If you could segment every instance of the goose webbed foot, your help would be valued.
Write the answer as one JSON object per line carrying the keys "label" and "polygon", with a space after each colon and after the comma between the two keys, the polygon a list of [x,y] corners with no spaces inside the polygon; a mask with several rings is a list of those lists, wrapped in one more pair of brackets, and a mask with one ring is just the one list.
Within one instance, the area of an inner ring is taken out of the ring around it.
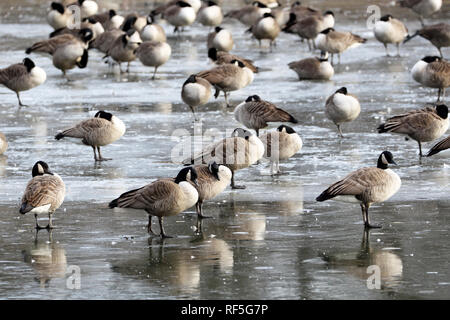
{"label": "goose webbed foot", "polygon": [[377,229],[382,228],[382,225],[374,224],[367,223],[364,225],[365,229]]}
{"label": "goose webbed foot", "polygon": [[234,185],[230,187],[233,189],[246,189],[246,186],[244,185]]}

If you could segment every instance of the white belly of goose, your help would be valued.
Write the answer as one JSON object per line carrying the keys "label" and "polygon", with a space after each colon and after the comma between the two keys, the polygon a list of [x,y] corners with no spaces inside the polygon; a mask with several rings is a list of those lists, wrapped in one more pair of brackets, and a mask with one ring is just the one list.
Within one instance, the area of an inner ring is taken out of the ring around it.
{"label": "white belly of goose", "polygon": [[168,19],[168,20],[172,25],[180,27],[187,26],[191,25],[195,20],[196,16],[196,14],[193,8],[191,7],[182,7],[179,12],[176,16],[166,18]]}
{"label": "white belly of goose", "polygon": [[328,108],[326,112],[329,117],[333,121],[337,124],[339,124],[343,122],[347,122],[352,121],[357,118],[360,113],[360,105],[357,99],[349,95],[345,95],[340,93],[336,93],[333,98],[334,107]]}
{"label": "white belly of goose", "polygon": [[390,23],[386,21],[380,21],[382,20],[375,22],[374,32],[376,39],[383,43],[395,43],[400,41],[403,39],[396,39],[394,35],[395,31],[391,23]]}
{"label": "white belly of goose", "polygon": [[204,86],[197,83],[189,83],[184,86],[183,93],[183,98],[188,105],[192,106],[196,106],[201,105],[205,103],[209,100],[210,94],[211,93],[208,94],[207,90]]}
{"label": "white belly of goose", "polygon": [[61,14],[55,10],[53,10],[49,12],[47,16],[47,20],[50,26],[54,28],[55,30],[66,27],[70,16],[65,14]]}
{"label": "white belly of goose", "polygon": [[221,24],[223,19],[223,15],[221,10],[219,6],[208,6],[210,7],[206,7],[200,11],[199,16],[199,20],[203,25],[210,26],[214,26],[219,25]]}
{"label": "white belly of goose", "polygon": [[424,61],[420,60],[415,64],[411,70],[411,72],[413,79],[417,82],[422,83],[422,80],[425,69],[427,65],[428,64]]}
{"label": "white belly of goose", "polygon": [[190,208],[196,204],[198,200],[198,193],[195,187],[193,187],[190,183],[186,181],[183,181],[179,183],[179,186],[182,190],[184,194],[184,198],[180,199],[179,207],[183,208],[182,211],[186,210],[186,209]]}
{"label": "white belly of goose", "polygon": [[230,51],[233,47],[233,42],[232,37],[229,31],[225,30],[222,30],[218,33],[217,33],[213,40],[213,46],[219,51]]}
{"label": "white belly of goose", "polygon": [[40,215],[48,214],[51,206],[51,204],[48,204],[43,206],[37,207],[35,208],[30,211],[29,212],[33,214]]}
{"label": "white belly of goose", "polygon": [[147,41],[158,41],[162,42],[166,41],[166,37],[165,36],[161,31],[160,29],[153,25],[148,25],[144,27],[144,28],[141,35],[142,40]]}
{"label": "white belly of goose", "polygon": [[423,16],[427,17],[431,15],[440,9],[442,5],[442,0],[422,0],[419,4],[414,7],[413,8],[414,11],[422,15]]}
{"label": "white belly of goose", "polygon": [[45,82],[47,77],[46,72],[41,68],[36,66],[31,70],[30,75],[30,81],[32,86],[31,88],[35,87]]}
{"label": "white belly of goose", "polygon": [[332,65],[327,61],[323,61],[325,62],[321,62],[319,67],[318,78],[323,79],[330,79],[334,74],[334,69]]}

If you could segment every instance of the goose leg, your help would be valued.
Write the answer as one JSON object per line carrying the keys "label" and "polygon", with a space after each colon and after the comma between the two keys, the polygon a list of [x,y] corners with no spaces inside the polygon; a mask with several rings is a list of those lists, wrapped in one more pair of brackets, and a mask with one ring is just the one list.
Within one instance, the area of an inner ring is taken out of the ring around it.
{"label": "goose leg", "polygon": [[149,217],[147,228],[147,232],[152,235],[157,235],[153,232],[152,227],[152,216],[149,214],[148,218]]}
{"label": "goose leg", "polygon": [[129,73],[130,63],[129,61],[127,64],[126,74],[127,73]]}
{"label": "goose leg", "polygon": [[103,158],[100,151],[100,147],[98,145],[97,148],[99,157],[98,161],[104,161],[113,160],[110,158]]}
{"label": "goose leg", "polygon": [[22,107],[23,106],[28,107],[28,106],[22,103],[20,97],[19,92],[16,92],[17,98],[18,98],[19,106]]}
{"label": "goose leg", "polygon": [[443,54],[442,53],[441,48],[437,48],[440,54],[440,57],[443,58]]}
{"label": "goose leg", "polygon": [[49,220],[48,224],[46,228],[46,229],[50,230],[54,228],[52,222],[52,214],[50,213],[48,214]]}
{"label": "goose leg", "polygon": [[241,185],[242,186],[236,185],[235,186],[235,182],[234,178],[235,174],[234,171],[232,171],[231,186],[232,189],[245,189],[246,187],[247,186]]}
{"label": "goose leg", "polygon": [[370,205],[368,204],[364,205],[365,209],[364,208],[365,214],[365,228],[381,228],[381,225],[374,225],[370,224],[369,214],[368,213]]}
{"label": "goose leg", "polygon": [[384,47],[385,47],[386,55],[387,56],[389,57],[390,56],[388,51],[388,47],[386,43],[383,43]]}
{"label": "goose leg", "polygon": [[203,202],[202,201],[198,201],[196,205],[197,215],[198,215],[198,219],[211,218],[212,218],[211,216],[207,216],[203,215],[203,209],[202,211],[203,206]]}
{"label": "goose leg", "polygon": [[155,80],[155,78],[157,70],[158,67],[155,67],[153,75],[152,80]]}
{"label": "goose leg", "polygon": [[231,107],[231,106],[228,101],[228,95],[226,91],[224,91],[225,102],[226,102],[227,107]]}
{"label": "goose leg", "polygon": [[418,141],[419,149],[419,156],[422,157],[423,157],[422,149],[421,144],[421,143],[422,142]]}
{"label": "goose leg", "polygon": [[97,157],[96,151],[96,147],[94,146],[92,146],[94,153],[94,157],[95,161],[99,161]]}
{"label": "goose leg", "polygon": [[270,168],[271,176],[275,175],[274,174],[274,161],[271,161],[271,166]]}
{"label": "goose leg", "polygon": [[338,125],[337,126],[339,134],[340,137],[343,138],[344,138],[341,128],[341,125],[340,124]]}
{"label": "goose leg", "polygon": [[163,225],[163,217],[158,217],[159,221],[160,229],[161,233],[160,231],[161,238],[172,238],[172,236],[167,235],[164,230]]}
{"label": "goose leg", "polygon": [[191,106],[189,106],[193,114],[195,122],[196,121],[198,121],[198,118],[197,118],[193,107]]}
{"label": "goose leg", "polygon": [[397,48],[397,56],[400,57],[400,43],[398,43],[396,44]]}
{"label": "goose leg", "polygon": [[39,226],[38,221],[37,214],[33,215],[35,216],[36,225],[35,229],[36,227],[36,230],[46,229],[43,227]]}

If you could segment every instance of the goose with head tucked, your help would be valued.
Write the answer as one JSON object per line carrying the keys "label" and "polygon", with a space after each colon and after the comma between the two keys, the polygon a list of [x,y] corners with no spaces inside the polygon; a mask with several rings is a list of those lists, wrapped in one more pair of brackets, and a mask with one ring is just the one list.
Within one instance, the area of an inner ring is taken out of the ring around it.
{"label": "goose with head tucked", "polygon": [[438,97],[436,102],[439,102],[442,96],[442,102],[445,98],[445,89],[450,86],[450,63],[437,56],[426,56],[415,64],[411,70],[412,76],[414,80],[418,82],[427,87],[434,88],[438,88]]}
{"label": "goose with head tucked", "polygon": [[422,26],[424,26],[423,18],[428,17],[440,10],[442,6],[442,0],[398,0],[397,3],[399,3],[401,7],[411,8],[419,17]]}
{"label": "goose with head tucked", "polygon": [[419,146],[419,154],[422,158],[422,148],[421,143],[432,141],[438,139],[445,134],[449,126],[448,109],[447,105],[437,105],[433,107],[428,106],[424,108],[389,118],[377,128],[379,133],[392,132],[406,135],[417,142]]}
{"label": "goose with head tucked", "polygon": [[320,194],[315,200],[321,202],[330,199],[353,203],[360,203],[365,228],[381,228],[381,226],[371,224],[369,218],[369,209],[372,204],[386,201],[399,191],[401,184],[401,179],[396,173],[389,168],[389,164],[396,164],[390,151],[385,151],[380,154],[376,167],[365,167],[354,171],[341,180],[333,184]]}
{"label": "goose with head tucked", "polygon": [[270,161],[271,165],[271,175],[277,174],[281,173],[279,166],[280,160],[286,160],[290,158],[300,151],[303,145],[302,139],[296,132],[293,128],[285,125],[280,125],[275,131],[271,131],[264,134],[260,136],[260,140],[261,140],[265,148],[264,157]]}
{"label": "goose with head tucked", "polygon": [[51,5],[51,10],[48,12],[47,17],[47,21],[52,28],[56,30],[67,27],[68,23],[73,19],[72,12],[66,8],[65,8],[63,4],[56,2],[52,2]]}
{"label": "goose with head tucked", "polygon": [[[67,137],[82,139],[83,144],[93,147],[95,161],[103,161],[111,159],[103,158],[100,152],[100,147],[110,144],[122,137],[126,130],[124,123],[117,117],[108,112],[102,110],[97,112],[93,118],[82,121],[73,127],[65,130],[57,134],[54,139],[58,140]],[[96,149],[99,153],[97,158]]]}
{"label": "goose with head tucked", "polygon": [[150,14],[147,18],[147,23],[141,31],[141,37],[143,41],[153,41],[166,42],[167,40],[165,32],[161,25],[158,24],[154,22],[154,17]]}
{"label": "goose with head tucked", "polygon": [[259,136],[259,130],[267,127],[269,122],[283,122],[298,123],[297,119],[287,112],[279,108],[271,102],[263,100],[257,95],[249,96],[249,97],[235,108],[234,115],[235,119],[247,127],[256,131],[256,135]]}
{"label": "goose with head tucked", "polygon": [[354,120],[359,116],[361,108],[357,97],[353,95],[348,93],[346,87],[343,87],[338,90],[326,100],[325,109],[326,116],[336,125],[339,133],[340,137],[344,138],[341,128],[341,124],[346,122],[350,122]]}
{"label": "goose with head tucked", "polygon": [[119,65],[119,69],[121,73],[123,72],[121,68],[121,63],[127,62],[127,68],[125,72],[129,72],[130,63],[136,59],[136,49],[141,45],[142,41],[138,32],[134,29],[130,29],[124,34],[120,36],[115,40],[107,51],[105,56],[102,58],[111,57]]}
{"label": "goose with head tucked", "polygon": [[264,13],[262,17],[255,22],[249,30],[258,41],[261,48],[261,41],[267,39],[265,40],[269,40],[270,48],[276,44],[275,40],[278,36],[281,30],[279,25],[274,16],[270,13]]}
{"label": "goose with head tucked", "polygon": [[444,23],[432,24],[434,25],[425,26],[421,29],[417,31],[412,35],[407,37],[404,41],[405,43],[415,37],[419,36],[431,42],[438,50],[442,59],[443,57],[441,48],[450,46],[450,24]]}
{"label": "goose with head tucked", "polygon": [[215,27],[214,31],[210,32],[207,37],[207,46],[208,50],[214,47],[217,51],[222,52],[226,52],[231,51],[234,45],[234,42],[231,33],[227,30],[218,26],[216,27]]}
{"label": "goose with head tucked", "polygon": [[109,208],[128,208],[145,210],[148,214],[149,218],[147,228],[149,234],[154,234],[152,227],[152,217],[155,216],[159,218],[160,236],[163,238],[171,237],[165,233],[163,226],[163,218],[176,215],[194,206],[198,201],[199,195],[197,189],[190,183],[197,184],[197,171],[192,167],[186,167],[179,171],[178,176],[174,179],[159,179],[141,188],[129,191],[124,193],[114,200],[109,203]]}
{"label": "goose with head tucked", "polygon": [[227,52],[221,51],[219,51],[215,48],[210,48],[208,51],[208,56],[215,64],[219,65],[228,64],[232,62],[230,61],[236,60],[240,61],[249,69],[254,73],[258,73],[260,69],[256,66],[255,66],[253,61]]}
{"label": "goose with head tucked", "polygon": [[334,70],[333,66],[329,63],[327,58],[322,58],[315,57],[303,59],[299,61],[290,62],[288,65],[290,69],[297,73],[299,80],[329,80],[334,74]]}
{"label": "goose with head tucked", "polygon": [[19,210],[21,214],[31,213],[34,214],[36,222],[36,229],[43,229],[38,223],[38,215],[42,215],[47,214],[49,219],[46,229],[53,229],[52,218],[52,214],[60,207],[64,200],[65,194],[65,184],[59,175],[50,171],[48,164],[43,161],[37,161],[33,167],[32,172],[32,178],[28,183],[22,198],[20,210]]}
{"label": "goose with head tucked", "polygon": [[271,9],[266,6],[266,5],[259,1],[253,1],[251,5],[244,6],[243,8],[232,10],[225,15],[225,17],[236,19],[245,25],[250,27],[256,23],[265,13],[270,13]]}
{"label": "goose with head tucked", "polygon": [[202,25],[212,27],[218,26],[222,23],[223,19],[223,15],[221,7],[214,1],[208,0],[210,1],[205,1],[204,3],[198,12],[197,19]]}
{"label": "goose with head tucked", "polygon": [[182,31],[183,27],[189,26],[195,21],[196,17],[196,12],[192,6],[188,2],[182,1],[178,1],[173,5],[169,6],[164,12],[164,17],[170,24],[174,26],[174,33]]}
{"label": "goose with head tucked", "polygon": [[161,65],[165,64],[170,58],[171,54],[171,48],[169,44],[165,42],[155,41],[146,41],[139,45],[135,52],[136,57],[140,60],[143,65],[147,66],[154,67],[154,72],[152,78],[154,80],[158,69]]}
{"label": "goose with head tucked", "polygon": [[0,70],[0,83],[9,89],[15,92],[20,106],[25,106],[21,101],[20,97],[19,92],[29,90],[44,83],[46,79],[46,74],[44,70],[36,66],[32,60],[26,57],[21,63],[14,64],[10,66]]}
{"label": "goose with head tucked", "polygon": [[211,96],[211,84],[206,80],[194,74],[189,77],[185,82],[182,87],[181,95],[182,99],[190,108],[194,116],[194,119],[197,120],[195,113],[195,108],[202,105],[206,104],[209,100]]}

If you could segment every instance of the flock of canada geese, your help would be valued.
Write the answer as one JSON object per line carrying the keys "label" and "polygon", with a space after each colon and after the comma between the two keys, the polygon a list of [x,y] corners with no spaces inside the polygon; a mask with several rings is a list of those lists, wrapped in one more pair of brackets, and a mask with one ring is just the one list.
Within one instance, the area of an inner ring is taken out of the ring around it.
{"label": "flock of canada geese", "polygon": [[[88,67],[89,50],[97,50],[103,53],[105,62],[128,73],[130,62],[138,60],[144,65],[154,68],[153,79],[157,78],[157,70],[171,58],[171,47],[166,41],[166,32],[158,23],[162,18],[174,27],[174,33],[186,32],[185,28],[196,22],[210,29],[207,39],[208,56],[217,66],[189,76],[181,87],[181,99],[190,109],[196,122],[196,110],[210,101],[213,88],[215,99],[222,93],[228,107],[230,93],[250,85],[259,70],[253,61],[230,53],[234,45],[232,34],[221,26],[223,19],[237,19],[260,44],[265,40],[273,48],[280,33],[284,32],[298,35],[317,56],[289,63],[289,68],[296,72],[300,80],[327,80],[334,76],[334,54],[340,64],[341,54],[366,42],[364,38],[355,34],[334,29],[335,15],[332,11],[322,12],[304,5],[298,1],[282,5],[276,1],[263,0],[246,3],[241,8],[224,13],[220,1],[174,0],[155,7],[145,17],[135,13],[120,15],[114,10],[100,12],[97,3],[91,0],[63,0],[50,3],[47,21],[55,29],[49,37],[24,49],[26,54],[44,53],[52,57],[53,65],[66,76],[68,69]],[[145,210],[148,214],[148,233],[153,234],[152,217],[158,217],[161,237],[168,237],[163,228],[163,218],[179,214],[195,205],[199,219],[205,218],[202,207],[204,202],[218,196],[229,184],[233,189],[246,188],[235,183],[234,172],[246,168],[265,158],[271,162],[271,175],[280,173],[279,164],[298,153],[302,147],[302,140],[292,127],[284,123],[298,123],[294,116],[256,95],[252,95],[234,108],[235,119],[248,129],[236,128],[231,136],[214,143],[183,161],[184,166],[175,178],[162,178],[140,188],[124,193],[109,203],[110,208],[131,208]],[[402,20],[386,14],[376,22],[373,30],[376,39],[383,44],[389,56],[388,44],[396,45],[399,54],[399,46],[417,36],[427,39],[438,51],[440,55],[428,55],[419,60],[411,70],[413,79],[426,87],[438,89],[436,102],[419,109],[390,118],[378,127],[379,133],[400,133],[418,142],[420,156],[429,156],[450,148],[450,137],[440,140],[424,155],[421,143],[439,140],[449,127],[448,108],[444,103],[445,90],[450,84],[450,63],[444,59],[441,48],[450,46],[450,25],[446,23],[424,24],[442,7],[442,0],[398,0],[400,6],[414,10],[422,23],[422,28],[410,35]],[[357,170],[330,186],[317,197],[317,201],[333,199],[360,203],[365,228],[380,227],[370,223],[368,211],[372,204],[385,201],[397,192],[401,185],[400,177],[388,167],[395,162],[392,152],[384,151],[379,155],[376,167],[366,167]],[[43,228],[38,223],[38,215],[48,215],[49,221],[45,228],[52,229],[52,214],[62,205],[65,195],[65,185],[60,176],[52,172],[45,161],[37,161],[32,170],[32,178],[27,185],[22,199],[20,214],[34,213],[37,229]],[[112,143],[124,135],[126,128],[121,120],[109,112],[100,109],[93,118],[85,120],[57,134],[54,139],[60,140],[67,137],[81,139],[84,144],[92,147],[95,161],[110,160],[102,156],[100,148]],[[24,106],[19,93],[45,83],[47,73],[27,57],[23,61],[0,70],[0,83],[16,93],[19,106]],[[357,119],[361,109],[358,98],[341,87],[325,101],[326,116],[337,126],[338,133],[342,137],[342,124]],[[260,129],[266,128],[270,122],[283,123],[277,129],[260,135]],[[0,155],[5,152],[8,144],[5,136],[0,132]],[[81,14],[82,21],[75,29],[72,25],[75,10]],[[127,70],[122,69],[122,63],[127,63]],[[436,49],[429,47],[424,51],[431,52]]]}

